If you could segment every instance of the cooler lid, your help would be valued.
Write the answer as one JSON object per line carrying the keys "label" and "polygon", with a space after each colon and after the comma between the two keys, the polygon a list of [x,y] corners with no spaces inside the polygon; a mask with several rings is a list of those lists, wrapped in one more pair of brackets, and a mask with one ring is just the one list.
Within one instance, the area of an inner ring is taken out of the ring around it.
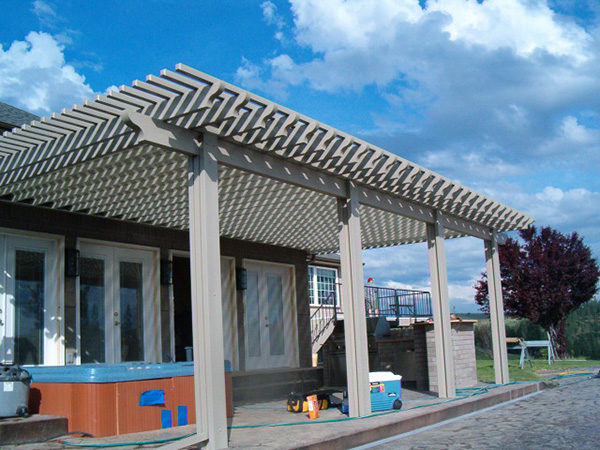
{"label": "cooler lid", "polygon": [[380,372],[370,372],[369,375],[369,382],[371,383],[388,381],[392,381],[401,380],[402,377],[399,375],[395,375],[394,373],[387,371],[382,371]]}

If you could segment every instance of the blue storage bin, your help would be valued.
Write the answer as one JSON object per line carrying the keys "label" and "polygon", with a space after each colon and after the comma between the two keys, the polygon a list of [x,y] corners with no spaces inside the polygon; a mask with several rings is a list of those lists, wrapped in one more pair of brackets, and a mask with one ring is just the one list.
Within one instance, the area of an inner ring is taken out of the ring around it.
{"label": "blue storage bin", "polygon": [[[371,407],[372,412],[394,409],[400,409],[401,405],[400,399],[401,397],[401,376],[393,374],[392,372],[369,372]],[[395,408],[394,402],[398,401]]]}

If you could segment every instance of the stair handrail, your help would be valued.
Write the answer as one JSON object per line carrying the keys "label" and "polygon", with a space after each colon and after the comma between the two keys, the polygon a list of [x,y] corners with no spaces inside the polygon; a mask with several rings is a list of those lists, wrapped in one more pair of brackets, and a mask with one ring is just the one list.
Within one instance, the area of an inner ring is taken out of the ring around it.
{"label": "stair handrail", "polygon": [[311,329],[311,343],[314,345],[332,322],[334,325],[337,321],[338,308],[337,295],[337,289],[328,293],[325,299],[311,315],[310,319]]}

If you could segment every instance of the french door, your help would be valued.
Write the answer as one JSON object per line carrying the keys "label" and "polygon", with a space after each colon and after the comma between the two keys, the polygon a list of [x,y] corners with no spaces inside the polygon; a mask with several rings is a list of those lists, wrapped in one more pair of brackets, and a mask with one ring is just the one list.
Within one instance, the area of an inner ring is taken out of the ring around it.
{"label": "french door", "polygon": [[247,271],[247,288],[245,292],[245,324],[246,370],[251,370],[281,367],[293,367],[296,363],[296,340],[295,315],[293,306],[292,279],[289,267],[272,264],[263,264],[246,262],[245,267]]}
{"label": "french door", "polygon": [[28,364],[35,365],[59,363],[59,335],[57,301],[58,277],[57,240],[7,235],[0,234],[0,328],[1,332],[0,357],[4,364]]}
{"label": "french door", "polygon": [[80,247],[79,308],[80,349],[81,363],[151,362],[156,360],[157,326],[155,322],[155,286],[154,251],[135,249],[105,245],[82,243]]}

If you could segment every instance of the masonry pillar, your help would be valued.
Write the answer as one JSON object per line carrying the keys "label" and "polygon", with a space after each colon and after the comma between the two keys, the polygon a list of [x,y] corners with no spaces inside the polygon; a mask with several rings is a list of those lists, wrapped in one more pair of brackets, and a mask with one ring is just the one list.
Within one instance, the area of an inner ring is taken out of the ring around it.
{"label": "masonry pillar", "polygon": [[432,307],[433,313],[437,369],[438,393],[440,398],[451,398],[456,396],[455,378],[452,341],[446,260],[444,241],[444,227],[441,221],[441,213],[435,212],[435,222],[427,225],[427,236],[432,294]]}
{"label": "masonry pillar", "polygon": [[486,264],[488,284],[490,319],[492,336],[494,366],[495,372],[495,383],[500,384],[509,383],[508,359],[507,355],[505,326],[500,267],[497,242],[497,236],[494,231],[491,240],[484,240],[485,248]]}
{"label": "masonry pillar", "polygon": [[359,417],[371,414],[371,409],[368,374],[369,370],[365,308],[363,271],[359,205],[357,193],[357,188],[348,183],[348,198],[338,199],[339,234],[342,282],[341,293],[344,321],[349,411],[350,417]]}

